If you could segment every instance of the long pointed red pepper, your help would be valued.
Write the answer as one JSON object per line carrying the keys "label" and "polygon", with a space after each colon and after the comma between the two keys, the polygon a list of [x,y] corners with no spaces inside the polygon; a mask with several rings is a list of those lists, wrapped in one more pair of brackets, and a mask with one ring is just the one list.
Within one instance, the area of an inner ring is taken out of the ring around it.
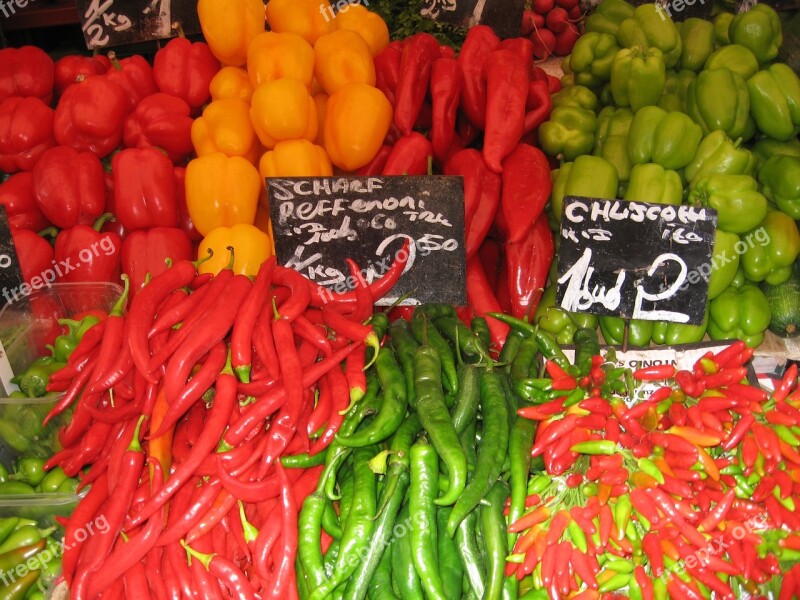
{"label": "long pointed red pepper", "polygon": [[404,41],[396,92],[396,101],[394,109],[394,123],[403,135],[407,135],[411,133],[419,115],[428,89],[433,61],[439,57],[440,53],[438,41],[431,34],[423,33],[417,33]]}
{"label": "long pointed red pepper", "polygon": [[433,125],[431,131],[431,139],[434,154],[439,161],[443,161],[449,150],[456,133],[456,119],[463,82],[463,76],[458,61],[454,58],[437,58],[432,65],[430,88],[433,114],[432,113]]}
{"label": "long pointed red pepper", "polygon": [[263,299],[272,282],[272,274],[276,264],[276,258],[272,257],[261,265],[255,278],[253,287],[241,307],[239,314],[234,322],[231,334],[231,358],[233,369],[241,382],[250,382],[250,376],[252,353],[252,339],[256,321],[263,303]]}
{"label": "long pointed red pepper", "polygon": [[505,49],[497,49],[490,54],[487,64],[487,90],[486,123],[483,148],[482,152],[487,164],[492,171],[499,173],[503,171],[503,161],[517,146],[524,133],[525,123],[525,107],[528,94],[529,80],[528,64],[516,51]]}

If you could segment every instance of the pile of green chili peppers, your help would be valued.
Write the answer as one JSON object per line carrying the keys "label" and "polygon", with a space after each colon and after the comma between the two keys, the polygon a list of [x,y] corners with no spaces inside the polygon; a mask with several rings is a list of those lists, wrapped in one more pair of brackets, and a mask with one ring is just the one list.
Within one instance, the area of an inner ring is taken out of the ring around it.
{"label": "pile of green chili peppers", "polygon": [[17,517],[0,518],[0,600],[44,600],[48,587],[54,583],[61,569],[61,547],[54,537],[55,527],[41,529],[36,521]]}

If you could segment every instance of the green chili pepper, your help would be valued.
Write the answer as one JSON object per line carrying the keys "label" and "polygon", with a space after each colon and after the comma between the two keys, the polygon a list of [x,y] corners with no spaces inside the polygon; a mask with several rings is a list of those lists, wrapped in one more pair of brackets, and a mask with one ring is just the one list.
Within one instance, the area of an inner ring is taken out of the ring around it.
{"label": "green chili pepper", "polygon": [[588,545],[586,535],[578,523],[571,518],[567,528],[571,540],[576,549],[583,553],[587,553]]}
{"label": "green chili pepper", "polygon": [[54,493],[67,477],[62,468],[57,466],[46,473],[39,484],[39,489],[44,493]]}
{"label": "green chili pepper", "polygon": [[324,557],[324,568],[327,579],[333,579],[335,572],[335,568],[339,553],[341,540],[333,540],[328,549]]}
{"label": "green chili pepper", "polygon": [[326,583],[328,579],[325,572],[323,557],[320,546],[320,538],[323,516],[327,499],[321,492],[315,491],[304,500],[298,521],[298,560],[310,588],[315,589]]}
{"label": "green chili pepper", "polygon": [[410,325],[406,320],[398,319],[390,325],[389,332],[393,349],[394,347],[396,357],[402,367],[406,382],[408,401],[411,407],[416,408],[416,399],[414,389],[414,356],[419,345],[411,332]]}
{"label": "green chili pepper", "polygon": [[498,358],[500,365],[507,365],[507,371],[510,371],[511,366],[519,351],[522,341],[526,338],[521,332],[512,330],[509,334]]}
{"label": "green chili pepper", "polygon": [[603,593],[614,591],[622,588],[626,586],[631,578],[630,573],[617,573],[599,585],[598,590]]}
{"label": "green chili pepper", "polygon": [[321,524],[324,531],[334,539],[340,540],[342,535],[341,525],[331,502],[326,497],[321,520]]}
{"label": "green chili pepper", "polygon": [[23,457],[18,462],[14,473],[12,479],[28,484],[32,486],[36,486],[40,484],[44,478],[46,473],[43,469],[45,459],[33,457]]}
{"label": "green chili pepper", "polygon": [[625,532],[632,512],[632,503],[629,494],[623,494],[617,498],[616,504],[614,508],[614,520],[616,527],[616,538],[621,539]]}
{"label": "green chili pepper", "polygon": [[17,495],[27,495],[36,493],[33,487],[27,483],[20,481],[7,481],[0,484],[0,496]]}
{"label": "green chili pepper", "polygon": [[517,382],[529,378],[534,361],[539,352],[539,344],[536,337],[528,337],[521,342],[519,350],[511,364],[510,374],[512,381]]}
{"label": "green chili pepper", "polygon": [[14,530],[19,526],[20,520],[18,517],[8,517],[0,519],[0,543],[3,543]]}
{"label": "green chili pepper", "polygon": [[664,484],[664,476],[660,469],[647,457],[642,457],[637,460],[637,465],[641,471],[652,477],[660,484]]}
{"label": "green chili pepper", "polygon": [[596,455],[611,455],[615,454],[619,451],[616,442],[609,440],[595,440],[591,441],[587,441],[574,444],[570,447],[571,451],[579,454]]}
{"label": "green chili pepper", "polygon": [[591,369],[592,358],[600,353],[600,348],[596,330],[586,328],[582,328],[577,330],[573,338],[575,346],[575,364],[580,375],[587,375]]}
{"label": "green chili pepper", "polygon": [[398,600],[392,589],[392,575],[391,564],[393,549],[392,545],[388,545],[385,550],[369,584],[367,592],[369,600]]}
{"label": "green chili pepper", "polygon": [[[461,584],[464,573],[459,557],[456,543],[453,538],[440,533],[437,535],[439,568],[444,590],[448,600],[460,600],[462,596],[461,591]],[[438,533],[444,531],[451,511],[449,507],[438,507],[436,515]]]}
{"label": "green chili pepper", "polygon": [[[510,461],[510,476],[509,480],[511,491],[511,498],[508,517],[509,523],[513,523],[525,513],[525,503],[528,495],[527,484],[530,472],[531,461],[530,450],[533,444],[536,430],[536,425],[532,420],[519,417],[514,412],[513,416],[514,420],[509,436],[508,451],[508,457]],[[517,537],[513,534],[508,535],[509,548],[513,546],[513,542]]]}
{"label": "green chili pepper", "polygon": [[461,435],[469,423],[474,420],[477,414],[480,397],[480,374],[477,367],[467,364],[462,364],[459,368],[458,372],[459,380],[459,389],[457,393],[455,404],[452,410],[452,422],[457,434]]}
{"label": "green chili pepper", "polygon": [[393,586],[402,600],[410,600],[423,598],[423,592],[421,583],[413,562],[410,529],[413,523],[410,514],[410,501],[403,506],[398,518],[398,524],[395,528],[395,540],[393,544],[391,556],[392,566],[392,578]]}
{"label": "green chili pepper", "polygon": [[458,381],[455,357],[449,344],[439,331],[425,312],[415,311],[411,321],[412,332],[416,340],[421,344],[435,348],[439,355],[443,383],[446,390],[451,393],[456,393],[458,385]]}
{"label": "green chili pepper", "polygon": [[482,598],[485,590],[486,580],[485,568],[481,559],[481,553],[477,543],[476,532],[478,516],[478,511],[471,511],[457,527],[455,538],[456,546],[463,569],[470,586],[477,596]]}
{"label": "green chili pepper", "polygon": [[505,558],[508,553],[506,530],[507,526],[503,511],[508,492],[507,486],[503,482],[499,481],[494,483],[486,498],[488,502],[480,507],[480,522],[487,554],[487,579],[483,598],[489,600],[498,600],[502,599],[505,564]]}

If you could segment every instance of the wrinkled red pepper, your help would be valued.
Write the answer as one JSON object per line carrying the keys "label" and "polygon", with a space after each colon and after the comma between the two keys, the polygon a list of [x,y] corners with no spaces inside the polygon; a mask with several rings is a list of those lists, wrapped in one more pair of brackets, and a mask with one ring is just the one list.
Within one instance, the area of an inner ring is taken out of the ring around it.
{"label": "wrinkled red pepper", "polygon": [[456,121],[462,86],[462,74],[456,58],[440,58],[433,62],[430,87],[432,102],[432,121],[431,138],[434,154],[439,161],[443,161],[449,150],[456,132]]}
{"label": "wrinkled red pepper", "polygon": [[141,101],[133,112],[124,120],[123,139],[126,147],[157,147],[166,152],[172,162],[176,164],[184,163],[193,150],[191,135],[192,118],[190,106],[183,99],[160,92],[151,95]]}
{"label": "wrinkled red pepper", "polygon": [[388,156],[382,172],[383,175],[425,175],[428,171],[428,162],[433,153],[431,142],[423,135],[415,131],[399,139]]}
{"label": "wrinkled red pepper", "polygon": [[183,167],[175,167],[173,171],[174,173],[176,189],[176,201],[179,218],[178,227],[184,231],[193,243],[201,241],[203,237],[195,228],[191,219],[186,202],[185,185],[185,173],[186,169]]}
{"label": "wrinkled red pepper", "polygon": [[382,173],[388,158],[394,147],[384,143],[378,151],[372,161],[363,167],[356,171],[356,175],[361,176],[368,176],[379,175]]}
{"label": "wrinkled red pepper", "polygon": [[99,233],[106,217],[102,217],[93,226],[79,225],[61,231],[56,238],[55,247],[55,259],[57,264],[61,282],[102,282],[117,281],[120,276],[120,262],[121,240],[119,236],[112,232]]}
{"label": "wrinkled red pepper", "polygon": [[385,47],[374,59],[374,63],[376,74],[376,87],[383,92],[394,108],[396,102],[396,93],[399,80],[401,60],[403,53],[403,41],[395,40]]}
{"label": "wrinkled red pepper", "polygon": [[141,100],[158,91],[153,73],[153,69],[148,61],[142,55],[134,55],[117,61],[114,51],[108,54],[111,64],[106,73],[106,78],[120,86],[126,93],[126,100],[131,111]]}
{"label": "wrinkled red pepper", "polygon": [[84,79],[93,76],[102,75],[106,73],[111,63],[105,56],[99,55],[92,57],[80,55],[67,55],[55,62],[54,71],[54,85],[56,94],[60,96],[67,87],[77,82],[79,76]]}
{"label": "wrinkled red pepper", "polygon": [[470,28],[457,58],[463,74],[463,87],[461,101],[462,110],[472,124],[482,130],[485,128],[486,110],[487,79],[486,66],[489,56],[500,44],[500,40],[491,28],[485,25],[478,25]]}
{"label": "wrinkled red pepper", "polygon": [[500,176],[488,169],[479,151],[472,149],[464,149],[452,155],[444,165],[444,175],[459,176],[463,177],[465,212],[465,241],[467,258],[472,257],[478,250],[486,237],[494,219],[500,200],[501,181]]}
{"label": "wrinkled red pepper", "polygon": [[0,102],[12,96],[25,97],[33,96],[39,98],[46,104],[50,104],[53,96],[54,76],[54,62],[46,52],[40,48],[33,46],[25,46],[18,48],[7,48],[0,50]]}
{"label": "wrinkled red pepper", "polygon": [[541,213],[526,235],[519,242],[506,242],[505,247],[506,263],[512,315],[520,319],[526,318],[535,312],[547,281],[548,274],[555,252],[554,239],[545,213]]}
{"label": "wrinkled red pepper", "polygon": [[503,258],[503,247],[501,243],[492,238],[487,238],[480,246],[478,253],[484,272],[491,287],[495,292],[496,297],[499,290],[499,280]]}
{"label": "wrinkled red pepper", "polygon": [[479,257],[475,256],[467,262],[467,290],[468,302],[478,316],[484,316],[488,324],[493,344],[499,349],[503,346],[509,330],[509,326],[485,315],[491,312],[502,312],[501,307],[487,278]]}
{"label": "wrinkled red pepper", "polygon": [[51,225],[37,204],[34,194],[33,174],[29,172],[20,172],[9,177],[4,183],[0,184],[0,205],[5,206],[9,224],[13,227],[32,230],[37,232]]}
{"label": "wrinkled red pepper", "polygon": [[543,210],[549,198],[552,188],[551,172],[547,158],[541,150],[528,144],[519,144],[503,163],[501,209],[507,229],[507,242],[518,242],[525,238],[532,226]]}
{"label": "wrinkled red pepper", "polygon": [[102,165],[98,157],[90,152],[82,152],[66,146],[58,146],[45,152],[33,171],[33,189],[38,207],[49,221],[59,228],[68,228],[76,225],[93,223],[105,210],[106,203],[104,173]]}
{"label": "wrinkled red pepper", "polygon": [[510,49],[499,49],[491,53],[487,69],[487,89],[486,124],[483,148],[483,155],[489,168],[498,174],[502,169],[502,162],[518,144],[524,132],[525,118],[525,107],[529,89],[528,67],[519,54]]}
{"label": "wrinkled red pepper", "polygon": [[533,54],[534,46],[532,41],[526,37],[516,37],[503,40],[502,39],[500,47],[511,51],[518,55],[518,56],[530,71],[530,67],[533,63]]}
{"label": "wrinkled red pepper", "polygon": [[210,97],[209,85],[212,79],[221,67],[219,61],[215,58],[207,44],[203,42],[192,42],[184,37],[177,37],[170,41],[156,53],[153,65],[153,71],[156,85],[160,91],[182,99],[193,109],[197,109],[208,101]]}
{"label": "wrinkled red pepper", "polygon": [[[37,289],[44,284],[44,276],[48,279],[47,283],[53,283],[56,279],[53,267],[54,251],[48,240],[31,230],[11,226],[10,231],[24,281],[32,286],[36,285]],[[32,281],[35,276],[41,279],[36,282]],[[50,282],[51,272],[53,280]]]}
{"label": "wrinkled red pepper", "polygon": [[174,172],[172,163],[163,153],[154,148],[128,148],[115,154],[112,161],[112,171],[114,175],[114,200],[117,218],[128,232],[155,227],[177,227],[179,223]]}
{"label": "wrinkled red pepper", "polygon": [[10,173],[32,170],[36,163],[44,152],[55,145],[53,133],[53,121],[54,111],[37,97],[11,97],[0,103],[0,170]]}
{"label": "wrinkled red pepper", "polygon": [[135,231],[129,234],[122,243],[121,254],[121,271],[130,277],[131,292],[136,293],[144,284],[147,273],[154,277],[167,270],[166,259],[171,259],[173,264],[183,260],[191,260],[193,253],[191,242],[185,232],[177,228],[156,227],[145,231]]}
{"label": "wrinkled red pepper", "polygon": [[56,109],[54,121],[54,132],[57,143],[80,150],[92,152],[101,158],[106,156],[118,147],[122,138],[123,123],[129,108],[128,94],[124,89],[106,77],[90,77],[67,88],[61,98]]}
{"label": "wrinkled red pepper", "polygon": [[524,124],[524,129],[525,133],[529,133],[540,126],[542,123],[548,119],[552,108],[551,92],[546,81],[536,80],[532,80],[529,85],[528,94],[526,102],[526,112]]}
{"label": "wrinkled red pepper", "polygon": [[433,61],[439,57],[440,52],[438,42],[432,35],[425,33],[418,33],[406,39],[404,44],[399,73],[394,114],[394,122],[402,134],[407,135],[411,133],[417,121],[425,99],[430,79]]}

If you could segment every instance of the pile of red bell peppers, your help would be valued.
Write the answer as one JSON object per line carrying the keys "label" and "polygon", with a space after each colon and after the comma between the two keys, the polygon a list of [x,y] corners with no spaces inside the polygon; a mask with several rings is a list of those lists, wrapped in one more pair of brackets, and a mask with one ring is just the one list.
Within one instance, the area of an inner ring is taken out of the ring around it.
{"label": "pile of red bell peppers", "polygon": [[[551,107],[550,94],[560,88],[560,82],[534,65],[532,40],[524,37],[500,40],[488,26],[472,27],[457,57],[449,47],[440,46],[433,36],[421,32],[402,41],[394,41],[375,58],[377,84],[394,106],[393,128],[375,160],[360,171],[361,175],[422,175],[432,171],[464,178],[465,218],[465,240],[468,263],[467,280],[469,311],[480,315],[501,309],[521,317],[535,310],[554,252],[554,242],[543,211],[551,190],[548,158],[536,147],[536,129],[548,117]],[[489,318],[494,343],[500,348],[508,328]]]}
{"label": "pile of red bell peppers", "polygon": [[[135,55],[117,60],[113,53],[106,57],[67,56],[55,62],[42,50],[33,46],[0,50],[0,168],[8,177],[0,186],[0,203],[6,208],[25,283],[34,288],[44,285],[43,272],[55,272],[57,282],[96,282],[117,281],[121,271],[128,274],[136,291],[144,283],[145,273],[158,274],[165,268],[164,258],[178,260],[191,258],[193,242],[201,239],[191,224],[185,205],[183,179],[185,162],[192,151],[191,133],[192,117],[209,98],[209,82],[220,66],[205,43],[193,43],[179,36],[159,50],[152,65],[143,56]],[[54,241],[39,232],[57,233]]]}

